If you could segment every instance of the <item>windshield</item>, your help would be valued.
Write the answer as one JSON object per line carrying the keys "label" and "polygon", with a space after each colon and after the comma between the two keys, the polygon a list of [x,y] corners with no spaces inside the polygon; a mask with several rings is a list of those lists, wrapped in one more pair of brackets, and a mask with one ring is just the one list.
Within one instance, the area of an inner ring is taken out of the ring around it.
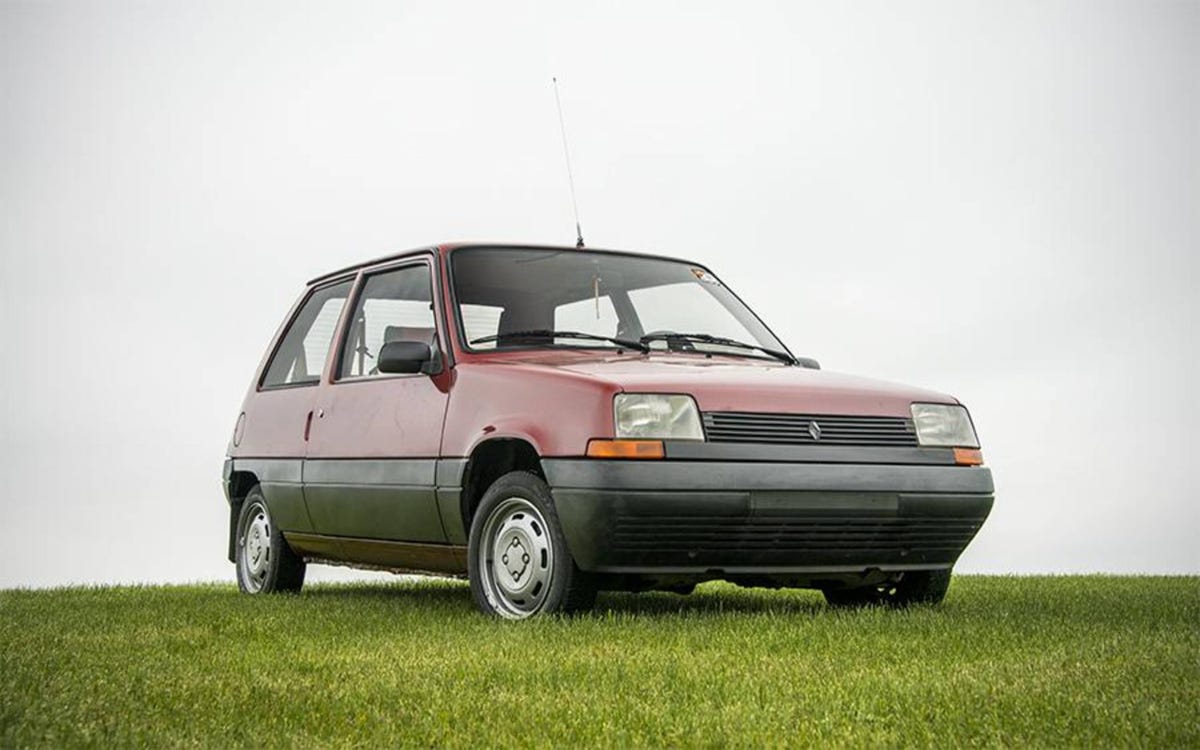
{"label": "windshield", "polygon": [[[625,343],[643,341],[651,348],[768,358],[762,351],[705,340],[714,337],[779,351],[787,350],[742,302],[707,270],[684,262],[583,250],[465,248],[450,254],[452,281],[463,336],[470,349],[504,349],[543,346],[587,348],[629,348]],[[583,334],[587,336],[552,336],[550,332]],[[674,337],[666,334],[686,334],[694,337]]]}

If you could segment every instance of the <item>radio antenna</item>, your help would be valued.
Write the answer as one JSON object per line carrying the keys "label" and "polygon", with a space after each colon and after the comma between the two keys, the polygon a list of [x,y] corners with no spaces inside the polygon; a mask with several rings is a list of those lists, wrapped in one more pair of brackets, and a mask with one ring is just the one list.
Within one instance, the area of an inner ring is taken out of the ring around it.
{"label": "radio antenna", "polygon": [[578,207],[572,173],[570,156],[565,125],[556,77],[552,78],[564,151],[566,165],[577,233],[576,248],[584,248],[585,246],[580,224]]}

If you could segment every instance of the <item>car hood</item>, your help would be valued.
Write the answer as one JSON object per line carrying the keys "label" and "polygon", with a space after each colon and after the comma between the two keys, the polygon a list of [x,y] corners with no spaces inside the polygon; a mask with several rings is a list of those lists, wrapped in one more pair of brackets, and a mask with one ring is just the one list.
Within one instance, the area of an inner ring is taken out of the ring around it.
{"label": "car hood", "polygon": [[655,353],[645,356],[626,354],[601,355],[556,351],[505,357],[505,363],[511,366],[542,371],[551,369],[606,382],[621,390],[629,392],[684,393],[694,396],[701,411],[743,411],[812,414],[830,414],[910,417],[910,405],[913,401],[955,404],[959,403],[948,395],[902,385],[833,372],[736,357]]}

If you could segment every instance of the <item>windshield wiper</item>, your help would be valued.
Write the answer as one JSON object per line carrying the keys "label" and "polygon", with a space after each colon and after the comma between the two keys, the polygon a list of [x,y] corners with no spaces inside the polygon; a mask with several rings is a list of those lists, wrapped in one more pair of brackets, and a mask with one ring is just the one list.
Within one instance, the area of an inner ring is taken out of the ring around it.
{"label": "windshield wiper", "polygon": [[798,365],[799,363],[793,356],[785,352],[754,344],[750,344],[732,339],[699,333],[655,333],[642,336],[640,341],[643,345],[653,341],[666,341],[669,345],[674,341],[698,342],[749,350],[758,350],[790,365]]}
{"label": "windshield wiper", "polygon": [[[523,331],[509,332],[481,337],[469,341],[470,344],[528,339],[566,339],[604,341],[612,343],[624,348],[633,349],[646,353],[650,352],[650,347],[643,342],[574,331],[559,331],[547,329],[536,329]],[[549,344],[554,345],[551,340]]]}

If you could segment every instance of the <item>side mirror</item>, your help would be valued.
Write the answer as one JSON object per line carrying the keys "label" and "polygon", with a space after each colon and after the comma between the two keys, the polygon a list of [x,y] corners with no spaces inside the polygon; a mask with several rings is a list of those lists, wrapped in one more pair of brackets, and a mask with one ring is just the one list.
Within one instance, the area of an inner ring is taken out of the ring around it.
{"label": "side mirror", "polygon": [[815,359],[806,357],[796,357],[797,363],[804,368],[817,370],[821,369],[819,362]]}
{"label": "side mirror", "polygon": [[394,341],[386,344],[382,347],[378,356],[377,365],[379,373],[404,374],[427,373],[433,361],[433,353],[429,344],[417,341]]}

